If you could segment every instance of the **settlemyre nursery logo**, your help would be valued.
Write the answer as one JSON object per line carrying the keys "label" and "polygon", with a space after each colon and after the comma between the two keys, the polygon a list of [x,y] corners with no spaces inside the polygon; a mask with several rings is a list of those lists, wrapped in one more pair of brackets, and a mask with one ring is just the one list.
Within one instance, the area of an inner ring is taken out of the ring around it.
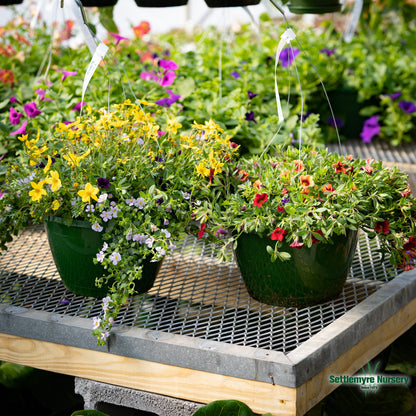
{"label": "settlemyre nursery logo", "polygon": [[370,393],[376,393],[382,385],[408,385],[410,382],[410,376],[402,374],[384,374],[376,373],[380,363],[378,361],[372,369],[371,364],[367,362],[367,366],[362,368],[361,373],[352,376],[346,375],[330,375],[328,383],[333,384],[354,385],[359,387],[365,394]]}

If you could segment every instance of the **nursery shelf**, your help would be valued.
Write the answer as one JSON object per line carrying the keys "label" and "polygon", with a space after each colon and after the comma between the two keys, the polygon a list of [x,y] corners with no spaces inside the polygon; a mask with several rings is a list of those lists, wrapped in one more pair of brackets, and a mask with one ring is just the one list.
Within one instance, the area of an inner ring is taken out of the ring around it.
{"label": "nursery shelf", "polygon": [[66,290],[57,273],[43,227],[35,226],[27,229],[9,245],[9,250],[0,257],[0,359],[95,380],[204,403],[221,398],[234,398],[244,401],[256,412],[270,412],[274,415],[302,415],[337,386],[329,384],[329,375],[354,373],[416,322],[416,275],[413,271],[400,273],[380,260],[378,242],[361,233],[358,249],[346,283],[340,296],[333,301],[307,308],[284,308],[265,305],[251,299],[247,293],[231,253],[229,263],[218,263],[213,246],[189,236],[183,236],[174,254],[165,259],[153,289],[146,294],[132,297],[123,308],[116,323],[116,327],[106,346],[97,346],[95,339],[91,334],[92,318],[100,314],[101,300],[74,295]]}

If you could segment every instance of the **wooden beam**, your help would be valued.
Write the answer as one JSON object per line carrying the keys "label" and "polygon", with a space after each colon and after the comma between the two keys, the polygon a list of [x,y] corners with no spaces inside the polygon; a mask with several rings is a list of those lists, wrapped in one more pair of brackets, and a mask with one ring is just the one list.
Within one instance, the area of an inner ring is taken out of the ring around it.
{"label": "wooden beam", "polygon": [[155,393],[201,403],[208,403],[215,400],[232,399],[239,400],[247,404],[254,412],[263,413],[269,412],[274,416],[296,416],[296,389],[255,381],[248,380],[168,365],[120,356],[108,353],[89,350],[5,334],[0,334],[0,360],[6,361],[54,372],[85,378],[111,384]]}

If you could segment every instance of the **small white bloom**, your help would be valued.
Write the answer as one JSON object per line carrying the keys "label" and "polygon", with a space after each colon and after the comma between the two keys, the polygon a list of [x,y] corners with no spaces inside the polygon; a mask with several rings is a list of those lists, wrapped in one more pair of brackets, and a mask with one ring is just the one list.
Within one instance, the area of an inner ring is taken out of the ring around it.
{"label": "small white bloom", "polygon": [[142,138],[138,138],[137,141],[137,142],[139,145],[143,145],[144,143],[143,139]]}
{"label": "small white bloom", "polygon": [[94,212],[95,210],[94,205],[90,204],[92,205],[86,205],[85,210],[87,212]]}
{"label": "small white bloom", "polygon": [[95,231],[100,232],[104,229],[102,228],[104,227],[100,226],[97,222],[92,225],[92,229]]}
{"label": "small white bloom", "polygon": [[109,259],[112,261],[113,265],[117,265],[118,262],[121,261],[121,256],[118,252],[114,252],[110,255]]}
{"label": "small white bloom", "polygon": [[133,230],[129,229],[126,235],[126,238],[129,242],[132,238],[132,231]]}
{"label": "small white bloom", "polygon": [[181,191],[182,193],[182,195],[185,200],[189,200],[191,196],[190,193]]}
{"label": "small white bloom", "polygon": [[97,203],[100,204],[104,203],[107,199],[108,198],[108,194],[106,193],[102,194],[101,194],[98,199]]}
{"label": "small white bloom", "polygon": [[106,311],[110,308],[109,304],[111,300],[111,297],[109,296],[106,297],[102,299],[103,304],[102,307],[104,311]]}
{"label": "small white bloom", "polygon": [[161,232],[164,233],[166,238],[170,238],[171,237],[171,233],[167,230],[166,229],[162,229]]}
{"label": "small white bloom", "polygon": [[167,211],[165,212],[172,213],[172,209],[171,206],[168,206],[164,209]]}
{"label": "small white bloom", "polygon": [[141,197],[136,200],[135,199],[134,205],[140,209],[143,209],[145,207],[146,203],[145,199],[142,197]]}
{"label": "small white bloom", "polygon": [[157,252],[159,255],[160,256],[164,256],[166,253],[165,249],[161,247],[157,247],[155,248]]}
{"label": "small white bloom", "polygon": [[152,223],[150,227],[152,232],[154,232],[158,230],[158,227],[153,224]]}
{"label": "small white bloom", "polygon": [[155,241],[154,237],[151,236],[149,237],[145,240],[145,244],[149,247],[147,248],[152,248],[153,246],[153,242]]}
{"label": "small white bloom", "polygon": [[104,259],[105,256],[103,251],[100,251],[100,252],[96,254],[97,261],[101,263]]}
{"label": "small white bloom", "polygon": [[132,206],[134,205],[135,199],[133,198],[128,198],[130,199],[126,199],[125,201],[127,205]]}
{"label": "small white bloom", "polygon": [[168,248],[170,250],[174,250],[178,247],[174,244],[171,244]]}
{"label": "small white bloom", "polygon": [[101,320],[99,317],[94,317],[93,320],[93,330],[97,329],[100,326]]}
{"label": "small white bloom", "polygon": [[169,225],[169,220],[167,219],[164,220],[164,225],[167,225],[165,226]]}
{"label": "small white bloom", "polygon": [[104,222],[107,222],[112,219],[113,216],[111,211],[102,211],[102,213],[100,215]]}
{"label": "small white bloom", "polygon": [[121,209],[116,206],[112,206],[110,210],[113,218],[117,218],[117,214],[119,210],[120,212],[120,210]]}
{"label": "small white bloom", "polygon": [[108,246],[108,245],[105,241],[103,244],[103,247],[101,251],[103,252],[107,250]]}

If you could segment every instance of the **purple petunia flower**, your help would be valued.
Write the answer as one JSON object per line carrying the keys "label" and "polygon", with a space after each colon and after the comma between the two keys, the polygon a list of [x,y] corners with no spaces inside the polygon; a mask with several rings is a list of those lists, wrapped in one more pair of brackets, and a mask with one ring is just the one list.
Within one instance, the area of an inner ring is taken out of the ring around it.
{"label": "purple petunia flower", "polygon": [[15,96],[12,96],[9,101],[11,103],[20,103],[16,98]]}
{"label": "purple petunia flower", "polygon": [[72,109],[72,111],[78,111],[78,112],[82,110],[80,109],[88,103],[85,102],[78,102]]}
{"label": "purple petunia flower", "polygon": [[256,120],[255,119],[255,115],[253,111],[252,111],[245,113],[245,120],[248,121],[252,121],[257,124]]}
{"label": "purple petunia flower", "polygon": [[236,71],[232,71],[234,72],[231,72],[231,76],[236,79],[240,78],[240,74]]}
{"label": "purple petunia flower", "polygon": [[179,67],[175,62],[171,60],[167,60],[161,59],[158,63],[159,66],[167,70],[171,70],[173,71],[179,68]]}
{"label": "purple petunia flower", "polygon": [[100,188],[109,188],[110,186],[110,181],[108,179],[99,177],[97,180],[97,186]]}
{"label": "purple petunia flower", "polygon": [[410,114],[414,112],[416,112],[416,108],[415,104],[411,101],[400,101],[398,104],[399,107],[406,113]]}
{"label": "purple petunia flower", "polygon": [[118,45],[119,44],[121,40],[127,40],[128,38],[122,36],[116,33],[109,33],[110,35],[116,39],[116,41],[115,45]]}
{"label": "purple petunia flower", "polygon": [[395,99],[401,96],[403,94],[399,91],[397,92],[392,94],[388,94],[388,96],[394,100]]}
{"label": "purple petunia flower", "polygon": [[41,114],[41,112],[37,107],[35,102],[32,102],[24,105],[24,110],[29,118],[33,118],[40,114]]}
{"label": "purple petunia flower", "polygon": [[168,70],[159,81],[159,85],[164,86],[168,86],[172,85],[176,77],[175,72],[171,70]]}
{"label": "purple petunia flower", "polygon": [[69,71],[61,70],[57,70],[57,72],[59,72],[63,74],[61,78],[62,83],[67,77],[77,75],[77,71]]}
{"label": "purple petunia flower", "polygon": [[165,90],[168,92],[169,96],[170,97],[165,97],[156,101],[155,103],[163,107],[169,107],[182,97],[181,96],[172,92],[173,91],[169,89]]}
{"label": "purple petunia flower", "polygon": [[340,128],[344,127],[344,125],[343,121],[336,117],[335,116],[335,120],[333,117],[329,117],[327,121],[333,127],[335,127],[335,125]]}
{"label": "purple petunia flower", "polygon": [[248,97],[250,100],[259,95],[250,91],[247,91],[248,95]]}
{"label": "purple petunia flower", "polygon": [[53,99],[49,98],[45,98],[46,92],[45,90],[41,89],[37,89],[35,92],[38,94],[42,102],[43,101],[53,101]]}
{"label": "purple petunia flower", "polygon": [[299,55],[300,51],[299,49],[289,47],[282,50],[279,57],[279,61],[282,63],[282,67],[286,67],[290,65],[296,57],[297,56]]}
{"label": "purple petunia flower", "polygon": [[9,116],[9,120],[12,125],[17,125],[20,123],[20,119],[23,115],[23,114],[18,112],[12,107],[11,106]]}
{"label": "purple petunia flower", "polygon": [[366,120],[365,121],[364,123],[362,132],[360,134],[361,137],[363,142],[367,143],[371,142],[372,138],[380,132],[380,125],[378,124],[378,120],[379,116],[375,115]]}
{"label": "purple petunia flower", "polygon": [[325,53],[328,57],[334,54],[335,52],[335,48],[327,49],[329,48],[324,48],[320,50],[320,53]]}
{"label": "purple petunia flower", "polygon": [[283,197],[281,201],[281,204],[284,205],[288,203],[289,201],[290,203],[290,198],[288,197]]}
{"label": "purple petunia flower", "polygon": [[10,133],[9,135],[23,135],[27,134],[26,128],[27,124],[27,120],[26,122],[25,120],[19,129],[15,131]]}

